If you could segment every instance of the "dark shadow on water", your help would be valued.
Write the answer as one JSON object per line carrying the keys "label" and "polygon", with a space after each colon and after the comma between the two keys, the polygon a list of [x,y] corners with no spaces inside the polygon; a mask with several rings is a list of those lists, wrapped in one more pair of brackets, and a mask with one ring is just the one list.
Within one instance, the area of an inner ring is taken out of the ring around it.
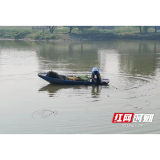
{"label": "dark shadow on water", "polygon": [[76,85],[77,86],[69,85],[63,85],[53,84],[49,84],[39,89],[39,92],[48,92],[50,97],[54,97],[58,91],[66,89],[78,89],[89,90],[91,93],[92,98],[96,98],[99,97],[102,89],[102,86],[98,86],[92,85],[92,86]]}
{"label": "dark shadow on water", "polygon": [[43,88],[39,89],[39,92],[43,92],[44,91],[49,93],[49,97],[53,97],[56,96],[58,91],[68,89],[80,89],[86,87],[84,86],[79,86],[75,85],[77,86],[71,85],[67,85],[53,84],[47,84],[49,85],[42,87]]}
{"label": "dark shadow on water", "polygon": [[65,85],[53,84],[49,84],[39,89],[40,93],[42,91],[47,91],[47,92],[52,94],[57,92],[62,89],[70,89],[68,88],[79,89],[83,87],[81,86],[77,86],[69,85]]}

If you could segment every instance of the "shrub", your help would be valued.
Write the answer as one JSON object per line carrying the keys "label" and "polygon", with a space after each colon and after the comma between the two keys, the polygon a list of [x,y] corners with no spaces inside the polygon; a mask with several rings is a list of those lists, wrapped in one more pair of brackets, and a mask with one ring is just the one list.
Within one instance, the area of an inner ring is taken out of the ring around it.
{"label": "shrub", "polygon": [[21,31],[19,32],[15,32],[14,37],[16,39],[21,39],[25,38],[25,36],[31,32],[27,31]]}

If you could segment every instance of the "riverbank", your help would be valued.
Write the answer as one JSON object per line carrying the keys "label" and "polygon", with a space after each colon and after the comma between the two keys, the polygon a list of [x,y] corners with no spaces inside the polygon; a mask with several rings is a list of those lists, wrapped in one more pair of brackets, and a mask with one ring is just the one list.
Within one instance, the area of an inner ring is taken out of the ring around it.
{"label": "riverbank", "polygon": [[152,31],[146,34],[142,33],[139,33],[137,29],[133,28],[135,30],[129,30],[130,28],[127,30],[118,29],[110,30],[96,30],[90,29],[82,31],[75,29],[71,32],[73,33],[69,33],[69,30],[65,27],[59,28],[52,33],[49,32],[49,30],[32,30],[32,28],[30,27],[15,27],[12,28],[0,28],[0,40],[14,40],[33,41],[53,41],[57,42],[62,41],[97,41],[114,40],[119,39],[138,40],[160,40],[160,32],[155,33]]}

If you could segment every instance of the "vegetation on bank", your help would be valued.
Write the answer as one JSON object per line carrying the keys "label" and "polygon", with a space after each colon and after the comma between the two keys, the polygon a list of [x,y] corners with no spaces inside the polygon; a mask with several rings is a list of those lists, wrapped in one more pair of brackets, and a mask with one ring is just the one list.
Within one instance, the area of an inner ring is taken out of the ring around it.
{"label": "vegetation on bank", "polygon": [[85,40],[101,40],[122,39],[137,39],[142,40],[140,39],[147,40],[160,40],[160,36],[159,27],[137,26],[127,26],[123,27],[115,26],[69,26],[62,27],[58,26],[42,26],[30,27],[32,26],[24,27],[19,26],[15,27],[2,27],[1,25],[0,30],[0,38],[7,39],[13,39],[18,40],[22,39],[37,40]]}

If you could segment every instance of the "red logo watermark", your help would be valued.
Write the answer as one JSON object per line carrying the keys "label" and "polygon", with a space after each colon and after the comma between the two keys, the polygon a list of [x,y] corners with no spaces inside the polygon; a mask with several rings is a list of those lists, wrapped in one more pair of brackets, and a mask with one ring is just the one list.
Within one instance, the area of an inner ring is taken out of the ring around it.
{"label": "red logo watermark", "polygon": [[154,117],[154,114],[146,114],[140,113],[142,114],[127,113],[114,113],[114,114],[113,118],[112,123],[132,123],[132,119],[133,121],[134,122],[152,122]]}
{"label": "red logo watermark", "polygon": [[114,113],[114,114],[113,118],[112,123],[131,123],[133,119],[134,113]]}

